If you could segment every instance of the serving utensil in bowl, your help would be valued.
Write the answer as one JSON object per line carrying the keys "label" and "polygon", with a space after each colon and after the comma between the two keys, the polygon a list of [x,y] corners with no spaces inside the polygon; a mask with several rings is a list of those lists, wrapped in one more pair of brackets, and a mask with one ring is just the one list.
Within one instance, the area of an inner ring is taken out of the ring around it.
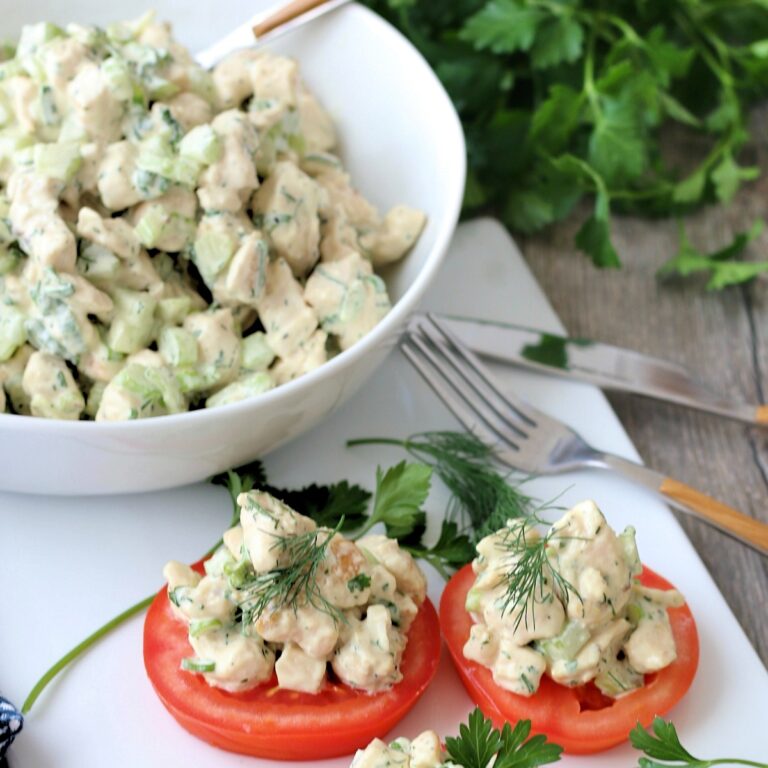
{"label": "serving utensil in bowl", "polygon": [[[311,428],[359,389],[391,350],[441,262],[457,222],[463,194],[465,171],[465,148],[460,123],[446,92],[426,62],[404,37],[375,13],[351,4],[281,38],[272,50],[298,58],[304,78],[334,119],[339,132],[342,159],[361,192],[382,210],[400,202],[425,210],[429,221],[418,243],[406,257],[384,275],[393,303],[392,311],[361,341],[309,374],[256,397],[219,408],[119,423],[69,422],[0,413],[0,490],[52,494],[107,494],[147,491],[190,483],[262,455]],[[86,7],[93,7],[96,22],[104,19],[103,3],[73,2],[72,18],[87,20]],[[240,21],[238,3],[218,3],[217,25],[227,13],[230,29]],[[171,0],[157,3],[159,16],[182,16],[187,7]],[[136,15],[131,2],[109,4],[112,19]],[[30,0],[28,22],[45,16],[40,2]],[[55,7],[60,21],[67,21],[65,2]],[[185,42],[185,30],[193,29],[186,17],[178,35]],[[1,28],[2,36],[11,36],[19,30]]]}

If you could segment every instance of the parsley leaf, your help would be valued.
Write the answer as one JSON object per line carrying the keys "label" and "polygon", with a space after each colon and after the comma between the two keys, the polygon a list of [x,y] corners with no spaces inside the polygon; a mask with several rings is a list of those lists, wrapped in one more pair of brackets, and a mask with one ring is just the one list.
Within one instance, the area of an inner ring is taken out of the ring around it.
{"label": "parsley leaf", "polygon": [[451,761],[466,768],[486,768],[495,754],[494,768],[533,768],[558,761],[562,750],[560,746],[547,742],[546,737],[539,735],[528,739],[532,723],[528,720],[518,722],[514,728],[507,722],[501,732],[494,728],[491,720],[485,718],[480,709],[476,708],[469,716],[467,724],[462,724],[459,729],[459,737],[445,737],[446,751]]}
{"label": "parsley leaf", "polygon": [[[704,203],[730,201],[739,188],[757,177],[759,169],[741,163],[740,152],[750,138],[749,108],[768,94],[768,5],[762,0],[673,2],[653,4],[653,10],[634,0],[613,0],[610,4],[573,0],[454,0],[450,3],[428,3],[415,0],[363,0],[397,26],[420,49],[443,81],[458,111],[467,137],[468,169],[464,213],[494,213],[516,232],[538,231],[570,215],[576,200],[594,198],[594,211],[576,234],[576,245],[601,268],[621,265],[611,234],[613,214],[626,212],[680,217]],[[693,163],[683,174],[661,144],[668,125],[692,136],[688,156]],[[708,287],[714,289],[749,279],[764,267],[735,263],[717,268]],[[566,156],[581,163],[579,171],[560,162]]]}
{"label": "parsley leaf", "polygon": [[510,53],[520,50],[526,51],[531,48],[536,36],[538,26],[545,16],[544,10],[521,0],[491,0],[481,11],[469,18],[459,35],[461,39],[474,44],[477,49],[489,49],[495,53]]}
{"label": "parsley leaf", "polygon": [[421,508],[429,493],[431,481],[432,470],[428,465],[402,462],[384,472],[378,466],[376,474],[376,488],[373,512],[358,535],[362,535],[379,523],[384,523],[387,535],[393,538],[406,538],[418,528],[423,528],[425,521],[425,515]]}
{"label": "parsley leaf", "polygon": [[729,244],[718,250],[707,254],[698,250],[690,241],[683,225],[680,226],[680,239],[678,251],[674,257],[662,266],[658,273],[660,277],[667,278],[672,276],[685,277],[698,273],[705,273],[709,275],[707,290],[717,290],[749,281],[761,273],[768,271],[768,261],[733,261],[734,257],[739,255],[763,232],[764,224],[763,220],[757,220],[749,230],[737,233]]}
{"label": "parsley leaf", "polygon": [[494,755],[498,752],[502,745],[500,734],[493,726],[492,722],[484,717],[480,709],[476,708],[469,716],[467,724],[461,724],[459,730],[459,737],[446,737],[445,741],[447,754],[451,760],[465,768],[485,768]]}
{"label": "parsley leaf", "polygon": [[657,716],[652,722],[652,733],[639,723],[630,731],[629,738],[632,746],[646,755],[638,760],[640,768],[702,768],[723,764],[752,766],[754,768],[768,768],[768,763],[736,758],[703,759],[695,757],[681,744],[674,724]]}
{"label": "parsley leaf", "polygon": [[703,762],[694,757],[681,745],[674,725],[657,716],[652,723],[653,735],[638,723],[629,734],[631,744],[634,748],[643,752],[649,757],[669,761],[680,761],[684,764],[694,764]]}

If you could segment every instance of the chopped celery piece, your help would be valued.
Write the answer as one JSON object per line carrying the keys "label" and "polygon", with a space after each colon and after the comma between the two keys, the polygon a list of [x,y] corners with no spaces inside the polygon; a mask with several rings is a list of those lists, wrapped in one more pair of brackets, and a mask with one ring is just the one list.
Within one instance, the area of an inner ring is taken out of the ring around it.
{"label": "chopped celery piece", "polygon": [[162,235],[164,226],[168,220],[168,215],[162,206],[155,204],[151,204],[150,206],[135,226],[135,232],[141,243],[148,248],[154,248],[156,244],[160,239]]}
{"label": "chopped celery piece", "polygon": [[645,615],[645,613],[642,607],[639,603],[633,602],[627,605],[627,619],[633,627],[637,627],[637,626]]}
{"label": "chopped celery piece", "polygon": [[187,410],[187,405],[174,377],[166,367],[149,367],[134,363],[130,363],[114,377],[112,384],[141,397],[140,415],[144,417],[166,413],[177,413]]}
{"label": "chopped celery piece", "polygon": [[20,63],[17,59],[13,59],[0,63],[0,81],[6,80],[16,76],[22,75],[24,71]]}
{"label": "chopped celery piece", "polygon": [[190,332],[181,328],[165,327],[160,335],[158,346],[159,352],[168,363],[175,367],[193,365],[197,362],[198,354],[197,340]]}
{"label": "chopped celery piece", "polygon": [[139,169],[164,177],[180,184],[192,187],[196,185],[201,168],[198,162],[189,157],[179,156],[175,154],[169,141],[161,136],[152,136],[141,144],[136,164]]}
{"label": "chopped celery piece", "polygon": [[271,365],[276,355],[267,342],[266,334],[262,332],[255,332],[243,339],[241,349],[241,367],[248,371],[260,371],[265,370]]}
{"label": "chopped celery piece", "polygon": [[642,567],[636,543],[636,532],[635,528],[631,526],[627,526],[624,530],[618,537],[620,542],[627,562],[631,568],[631,575],[637,575],[642,571]]}
{"label": "chopped celery piece", "polygon": [[82,241],[80,253],[77,263],[78,271],[84,276],[93,281],[109,281],[114,279],[118,272],[120,263],[118,257],[106,248],[98,244]]}
{"label": "chopped celery piece", "polygon": [[225,546],[220,546],[209,559],[204,562],[204,568],[207,575],[212,575],[217,576],[223,574],[226,567],[235,563],[234,559],[229,551]]}
{"label": "chopped celery piece", "polygon": [[187,73],[190,81],[189,87],[192,92],[204,99],[213,106],[217,100],[216,91],[211,73],[201,67],[191,67]]}
{"label": "chopped celery piece", "polygon": [[33,149],[33,160],[36,171],[42,175],[69,183],[81,166],[82,161],[79,142],[58,142],[49,144],[36,144]]}
{"label": "chopped celery piece", "polygon": [[225,563],[223,569],[223,573],[227,576],[230,586],[235,589],[241,589],[248,581],[252,579],[254,573],[251,561],[246,558],[237,562]]}
{"label": "chopped celery piece", "polygon": [[129,354],[145,348],[151,341],[154,329],[154,314],[158,302],[146,292],[139,292],[122,289],[115,289],[113,296],[116,313],[107,335],[108,346],[115,351]]}
{"label": "chopped celery piece", "polygon": [[148,90],[150,99],[154,101],[168,99],[177,94],[180,90],[179,86],[171,81],[153,74],[150,78],[145,78],[144,82]]}
{"label": "chopped celery piece", "polygon": [[54,24],[49,22],[42,22],[34,24],[23,25],[17,46],[16,53],[17,59],[27,56],[33,53],[41,46],[57,37],[64,36],[64,32],[61,28]]}
{"label": "chopped celery piece", "polygon": [[180,297],[166,298],[159,301],[157,314],[160,320],[170,325],[179,325],[184,319],[192,310],[192,303],[190,297],[185,296]]}
{"label": "chopped celery piece", "polygon": [[467,594],[465,605],[465,609],[469,612],[475,612],[479,610],[481,606],[481,600],[483,591],[472,587]]}
{"label": "chopped celery piece", "polygon": [[193,249],[193,260],[206,284],[211,287],[215,281],[216,276],[224,269],[234,253],[235,248],[231,239],[224,233],[208,232],[201,235],[195,239]]}
{"label": "chopped celery piece", "polygon": [[209,631],[221,628],[222,624],[220,620],[215,618],[192,620],[189,625],[189,635],[192,637],[196,637]]}
{"label": "chopped celery piece", "polygon": [[112,43],[118,44],[123,44],[133,40],[134,38],[134,31],[127,22],[115,22],[108,25],[105,30],[107,37]]}
{"label": "chopped celery piece", "polygon": [[182,393],[187,394],[199,392],[207,388],[209,384],[207,377],[202,374],[195,367],[178,367],[174,372],[177,383]]}
{"label": "chopped celery piece", "polygon": [[105,79],[110,90],[116,99],[123,101],[132,100],[137,94],[137,86],[134,81],[129,65],[123,58],[113,55],[103,61],[101,65],[101,71]]}
{"label": "chopped celery piece", "polygon": [[222,149],[220,141],[210,125],[201,125],[193,128],[182,138],[178,148],[181,156],[188,157],[204,166],[215,162],[220,158]]}
{"label": "chopped celery piece", "polygon": [[23,314],[13,306],[8,306],[0,304],[0,362],[4,362],[11,358],[18,348],[22,346],[26,341],[27,336],[25,328],[25,319]]}
{"label": "chopped celery piece", "polygon": [[616,660],[601,668],[594,680],[595,684],[602,693],[608,697],[615,698],[640,687],[644,684],[644,676],[634,670],[625,662]]}
{"label": "chopped celery piece", "polygon": [[169,142],[161,136],[151,136],[140,145],[137,161],[137,167],[144,170],[170,179],[170,170],[174,160],[174,152]]}
{"label": "chopped celery piece", "polygon": [[75,114],[68,114],[64,119],[59,130],[59,134],[57,138],[58,142],[77,142],[81,144],[88,140],[88,136],[87,132],[77,118]]}
{"label": "chopped celery piece", "polygon": [[196,658],[197,657],[188,657],[181,660],[181,669],[185,671],[195,672],[199,673],[214,672],[216,666],[214,661]]}
{"label": "chopped celery piece", "polygon": [[226,386],[214,394],[207,398],[205,405],[209,408],[216,407],[240,401],[247,398],[267,391],[273,387],[274,383],[271,376],[266,372],[261,371],[249,375]]}
{"label": "chopped celery piece", "polygon": [[590,638],[590,631],[579,623],[568,621],[559,635],[552,638],[537,641],[534,646],[551,661],[573,659]]}
{"label": "chopped celery piece", "polygon": [[106,386],[106,382],[100,381],[95,381],[92,386],[88,394],[85,408],[85,412],[90,418],[95,419]]}

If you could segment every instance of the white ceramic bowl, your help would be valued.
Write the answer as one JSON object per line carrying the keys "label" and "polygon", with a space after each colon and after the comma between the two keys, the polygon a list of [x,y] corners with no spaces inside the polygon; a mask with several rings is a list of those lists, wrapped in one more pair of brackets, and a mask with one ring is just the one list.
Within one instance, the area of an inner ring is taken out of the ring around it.
{"label": "white ceramic bowl", "polygon": [[[356,186],[382,210],[400,201],[426,211],[428,224],[415,249],[385,277],[395,306],[387,317],[363,340],[310,374],[250,400],[214,409],[123,423],[69,422],[0,414],[0,490],[46,494],[108,494],[154,490],[193,482],[260,456],[311,428],[353,394],[383,361],[442,261],[458,218],[465,179],[465,148],[460,124],[448,96],[423,58],[393,27],[368,10],[352,4],[281,39],[272,49],[298,58],[305,79],[336,120],[341,139],[341,154]],[[193,48],[212,40],[203,33],[221,34],[243,21],[241,2],[209,2],[200,14],[202,4],[170,2],[153,3],[162,15],[174,22],[178,37]],[[127,2],[100,3],[82,1],[55,4],[55,21],[104,21],[137,16],[136,6]],[[51,3],[32,1],[14,5],[0,32],[5,37],[18,31],[5,25],[51,18]]]}

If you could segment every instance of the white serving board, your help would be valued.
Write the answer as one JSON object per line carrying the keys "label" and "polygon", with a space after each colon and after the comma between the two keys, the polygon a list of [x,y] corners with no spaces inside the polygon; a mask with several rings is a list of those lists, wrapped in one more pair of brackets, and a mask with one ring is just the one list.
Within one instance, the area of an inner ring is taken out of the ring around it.
{"label": "white serving board", "polygon": [[[0,691],[19,705],[44,670],[91,631],[160,585],[162,565],[170,558],[193,561],[217,539],[231,514],[226,492],[207,484],[165,492],[125,497],[55,498],[0,494]],[[561,504],[594,497],[616,529],[635,524],[642,560],[674,582],[686,596],[700,629],[701,663],[692,689],[672,714],[686,744],[696,756],[721,756],[726,748],[739,756],[765,759],[768,749],[765,713],[768,702],[768,674],[670,510],[650,494],[606,473],[584,471],[530,483],[532,494],[548,499],[562,492]],[[223,753],[186,734],[163,709],[145,676],[142,660],[142,619],[136,618],[100,643],[63,674],[40,699],[9,755],[11,768],[158,767],[193,765],[197,768],[282,765]],[[397,450],[374,447],[346,449],[348,438],[378,435],[404,437],[416,431],[457,427],[453,419],[396,351],[364,390],[320,427],[265,459],[270,481],[287,487],[346,478],[372,488],[376,463],[388,466],[403,457]],[[522,323],[560,333],[564,330],[511,239],[497,222],[482,219],[459,227],[448,258],[425,302],[427,308]],[[499,374],[538,407],[567,421],[597,446],[634,459],[638,455],[600,391],[589,386],[498,367]],[[428,727],[452,735],[472,707],[444,650],[437,679],[395,733],[411,736]],[[562,766],[635,766],[634,752],[626,745],[596,757],[563,759]],[[429,500],[430,523],[438,524],[446,497],[438,488]],[[443,585],[439,577],[430,572],[430,596],[437,603]],[[323,762],[330,768],[349,765],[347,758]]]}

